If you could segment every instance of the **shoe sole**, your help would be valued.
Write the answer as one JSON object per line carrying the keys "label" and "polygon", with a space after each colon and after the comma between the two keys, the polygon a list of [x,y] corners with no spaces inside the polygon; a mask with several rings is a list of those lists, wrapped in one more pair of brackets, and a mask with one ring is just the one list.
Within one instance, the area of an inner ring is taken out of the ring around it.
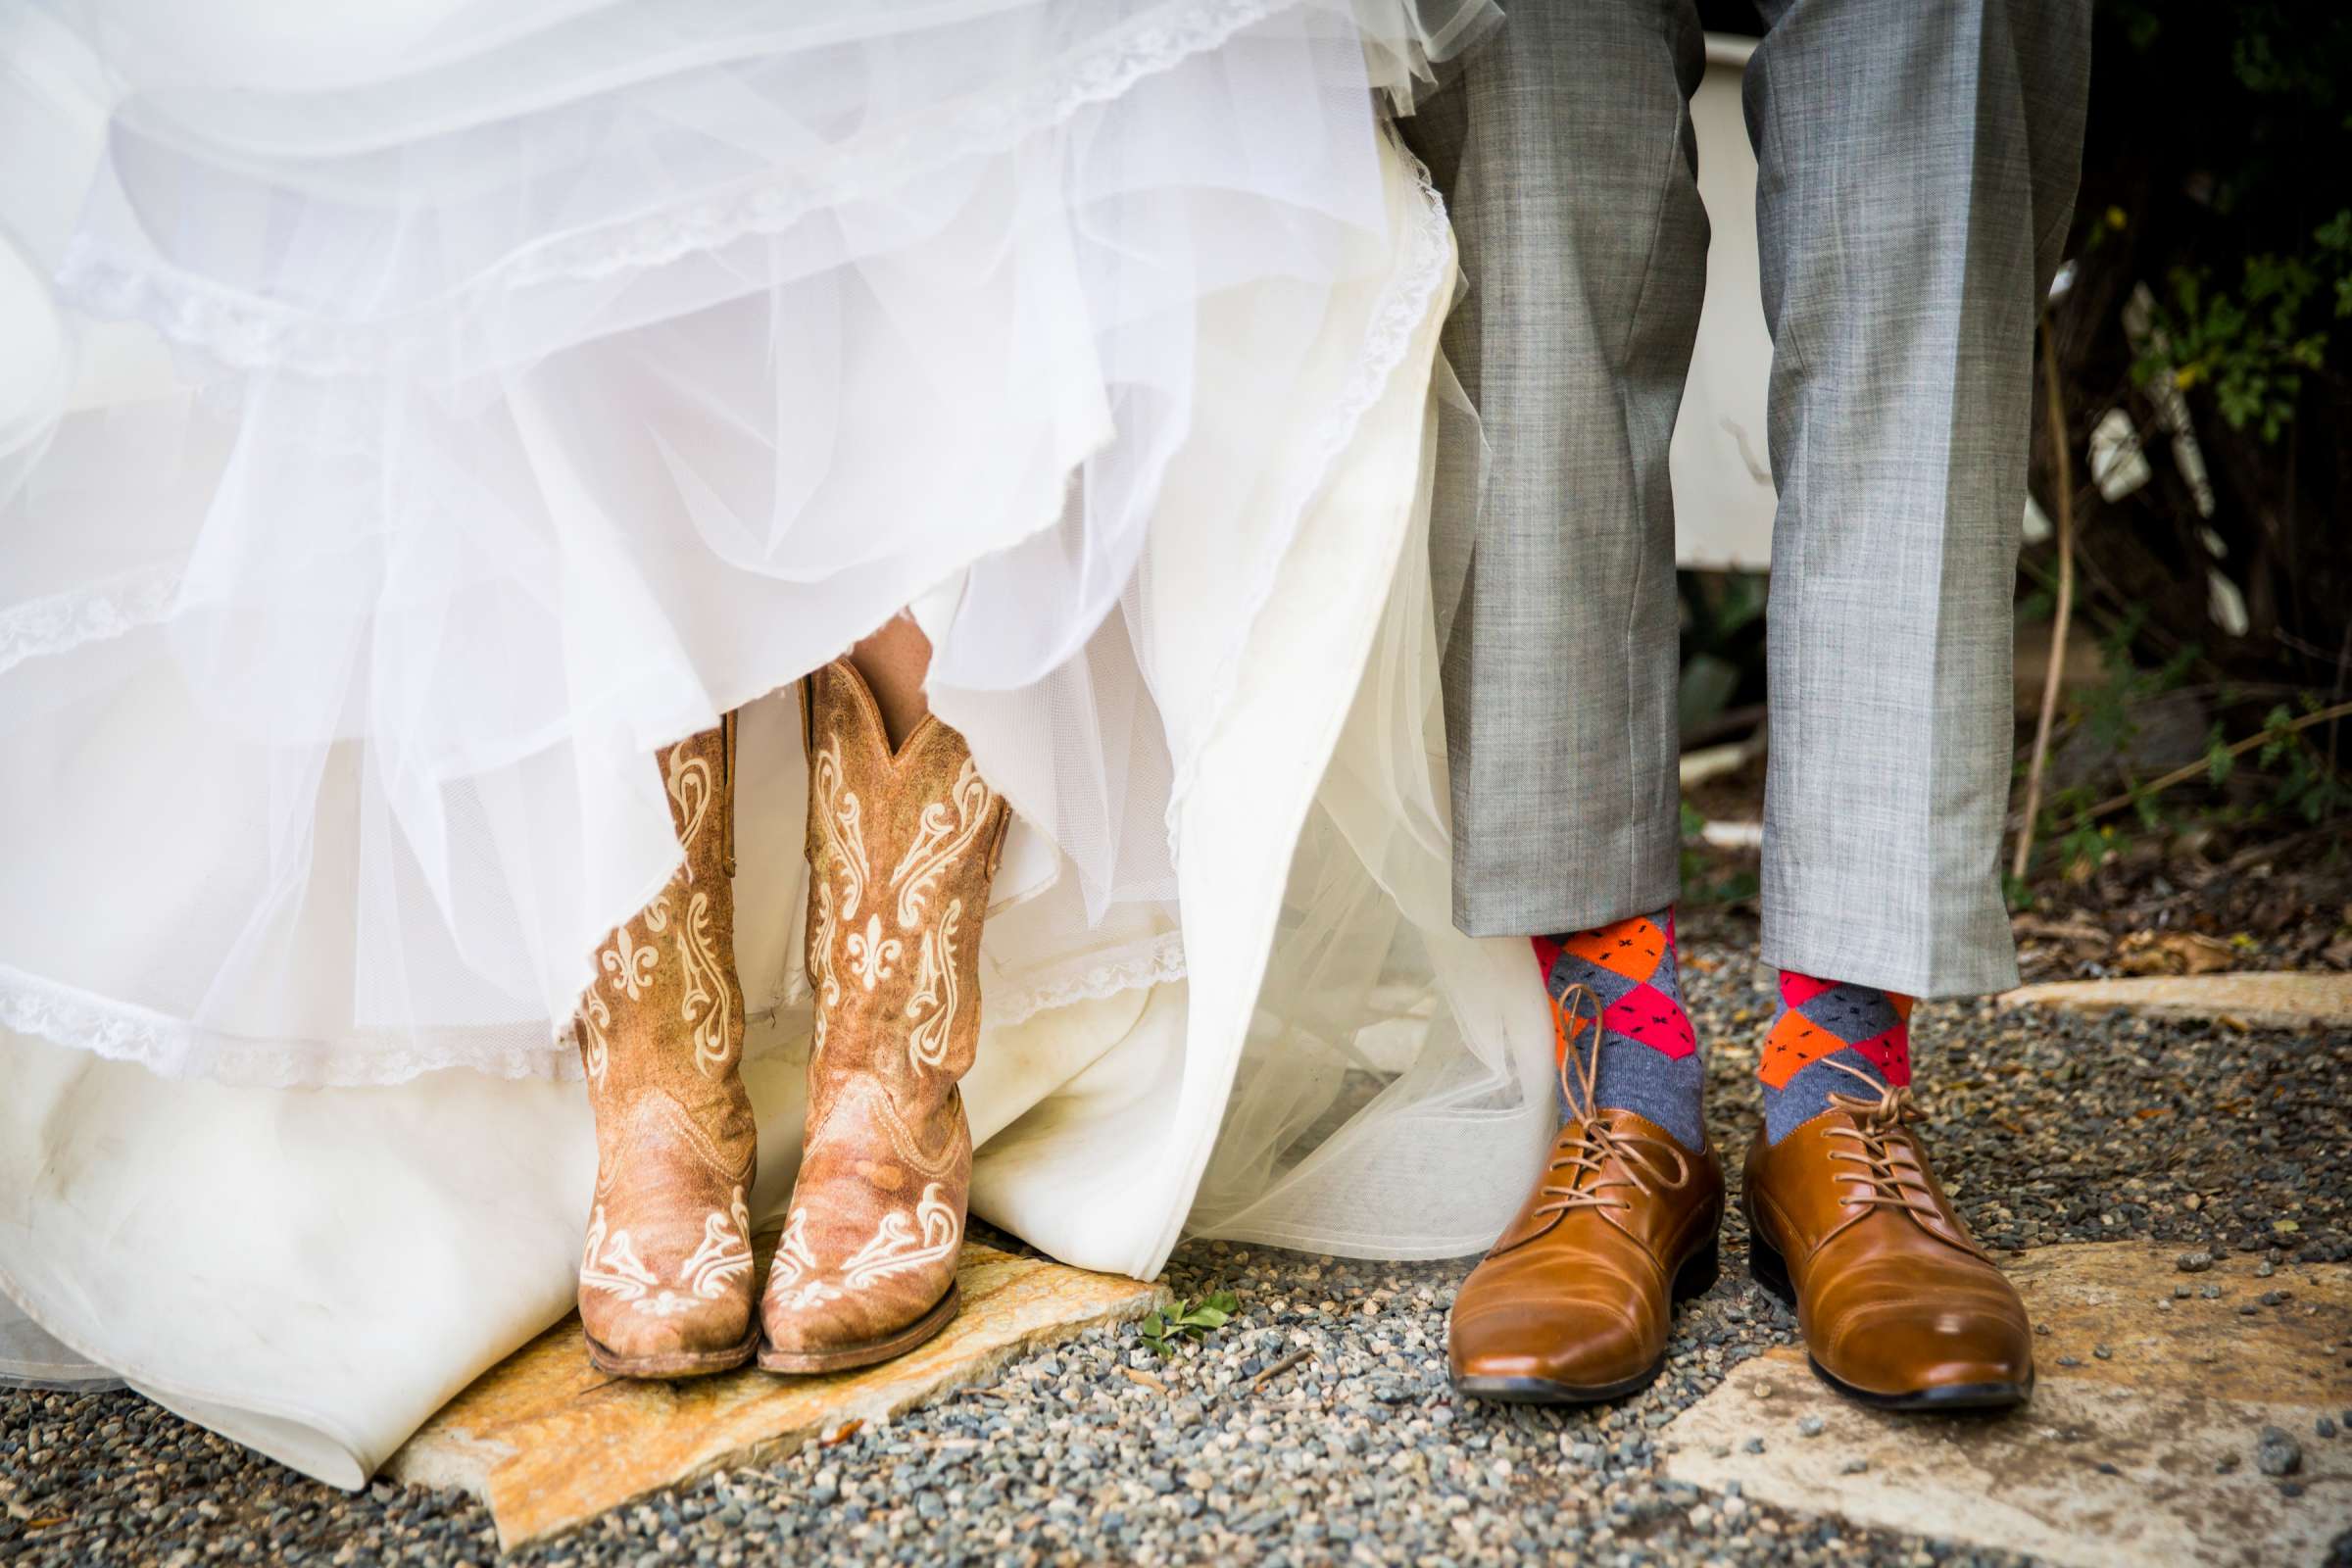
{"label": "shoe sole", "polygon": [[[1955,1413],[1974,1412],[1995,1413],[2020,1407],[2029,1401],[2034,1384],[2032,1375],[2021,1383],[2002,1382],[1945,1385],[1890,1394],[1861,1388],[1840,1379],[1824,1367],[1808,1350],[1807,1361],[1817,1378],[1838,1395],[1872,1408],[1900,1412]],[[1792,1312],[1797,1311],[1797,1297],[1783,1254],[1767,1241],[1749,1213],[1749,1271],[1752,1279]]]}
{"label": "shoe sole", "polygon": [[598,1370],[620,1378],[668,1381],[719,1374],[740,1368],[752,1360],[758,1346],[760,1325],[755,1320],[741,1344],[717,1350],[669,1352],[658,1355],[631,1357],[618,1355],[583,1330],[590,1361]]}
{"label": "shoe sole", "polygon": [[783,1351],[770,1347],[760,1348],[757,1359],[760,1368],[773,1373],[804,1375],[844,1371],[876,1364],[902,1355],[938,1336],[959,1311],[959,1289],[952,1283],[945,1295],[924,1315],[906,1327],[887,1336],[820,1351]]}
{"label": "shoe sole", "polygon": [[[1449,1379],[1453,1392],[1460,1396],[1499,1403],[1542,1405],[1578,1405],[1606,1402],[1633,1395],[1652,1384],[1665,1368],[1667,1354],[1663,1351],[1648,1368],[1632,1377],[1605,1385],[1577,1385],[1531,1377],[1456,1376]],[[1677,1306],[1707,1292],[1721,1273],[1718,1242],[1710,1240],[1706,1246],[1687,1259],[1676,1273],[1671,1292],[1671,1304]]]}

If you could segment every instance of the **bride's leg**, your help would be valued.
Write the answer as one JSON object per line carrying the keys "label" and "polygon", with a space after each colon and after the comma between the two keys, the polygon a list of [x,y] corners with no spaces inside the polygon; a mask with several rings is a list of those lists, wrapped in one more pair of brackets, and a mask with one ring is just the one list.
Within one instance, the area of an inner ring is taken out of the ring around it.
{"label": "bride's leg", "polygon": [[762,1302],[761,1366],[784,1372],[817,1373],[880,1361],[922,1343],[952,1320],[971,1164],[971,1143],[957,1083],[974,1061],[979,1026],[978,947],[1009,811],[980,776],[961,735],[942,722],[926,722],[922,684],[930,650],[918,628],[903,617],[809,678],[804,690],[810,764],[808,976],[815,998],[803,1162]]}
{"label": "bride's leg", "polygon": [[902,746],[908,734],[929,710],[924,686],[932,650],[928,639],[910,614],[901,613],[854,647],[848,659],[865,682],[879,708],[890,746]]}

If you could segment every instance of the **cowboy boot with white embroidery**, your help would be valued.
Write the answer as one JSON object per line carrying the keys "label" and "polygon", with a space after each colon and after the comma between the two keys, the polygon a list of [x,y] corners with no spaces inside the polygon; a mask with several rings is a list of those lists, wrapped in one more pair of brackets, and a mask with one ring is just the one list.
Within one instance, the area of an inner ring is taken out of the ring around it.
{"label": "cowboy boot with white embroidery", "polygon": [[732,832],[734,729],[728,721],[658,754],[685,861],[649,906],[615,931],[597,955],[598,978],[583,997],[576,1026],[595,1114],[599,1159],[596,1190],[579,1278],[578,1302],[591,1359],[602,1370],[625,1377],[675,1378],[728,1370],[750,1360],[757,1341],[749,1198],[755,1163],[757,1127],[739,1071],[745,1020],[733,951]]}
{"label": "cowboy boot with white embroidery", "polygon": [[979,1027],[978,956],[983,919],[1010,813],[980,776],[961,735],[929,715],[894,751],[871,691],[846,660],[814,672],[804,691],[810,761],[808,977],[816,998],[803,1163],[762,1302],[761,1367],[780,1372],[827,1372],[888,1359],[937,1335],[956,1312],[956,1270],[964,1225],[973,1147],[957,1084],[974,1060]]}

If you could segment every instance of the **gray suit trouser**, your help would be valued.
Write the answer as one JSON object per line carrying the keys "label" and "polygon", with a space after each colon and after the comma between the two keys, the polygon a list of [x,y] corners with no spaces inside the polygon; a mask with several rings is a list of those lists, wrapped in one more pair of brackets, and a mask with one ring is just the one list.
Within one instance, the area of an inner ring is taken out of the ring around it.
{"label": "gray suit trouser", "polygon": [[[1996,867],[2012,766],[2012,594],[2026,485],[2036,317],[2067,234],[2078,176],[2089,51],[2088,0],[1764,0],[1769,29],[1747,68],[1743,104],[1760,170],[1757,208],[1764,306],[1774,345],[1768,434],[1778,498],[1768,616],[1770,745],[1762,878],[1765,961],[1801,972],[1931,997],[1999,989],[2017,977]],[[1472,935],[1556,933],[1662,908],[1678,895],[1678,619],[1668,451],[1702,301],[1706,238],[1688,100],[1703,68],[1703,41],[1689,0],[1520,0],[1501,28],[1404,128],[1448,196],[1468,286],[1444,344],[1483,420],[1487,458],[1443,452],[1433,549],[1439,581],[1461,586],[1444,650],[1455,835],[1455,919]]]}

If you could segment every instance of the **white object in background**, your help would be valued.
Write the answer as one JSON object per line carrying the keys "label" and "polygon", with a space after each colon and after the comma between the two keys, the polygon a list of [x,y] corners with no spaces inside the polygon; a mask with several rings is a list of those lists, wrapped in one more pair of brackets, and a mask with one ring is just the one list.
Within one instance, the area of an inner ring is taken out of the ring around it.
{"label": "white object in background", "polygon": [[1740,100],[1742,74],[1756,40],[1711,33],[1706,40],[1707,68],[1690,107],[1699,152],[1698,185],[1711,224],[1706,285],[1696,343],[1669,456],[1677,518],[1677,564],[1697,569],[1767,569],[1777,499],[1770,473],[1765,406],[1772,348],[1762,310],[1755,210],[1757,170]]}
{"label": "white object in background", "polygon": [[2110,408],[2093,428],[2088,441],[2087,453],[2091,476],[2103,499],[2113,502],[2131,494],[2148,483],[2153,473],[2144,456],[2132,420],[2122,408]]}
{"label": "white object in background", "polygon": [[2233,582],[2218,570],[2208,570],[2208,604],[2209,619],[2228,636],[2244,637],[2250,629],[2250,617],[2242,593]]}
{"label": "white object in background", "polygon": [[1747,740],[1709,747],[1682,753],[1679,766],[1679,784],[1686,788],[1735,772],[1749,760],[1754,752],[1753,737]]}
{"label": "white object in background", "polygon": [[1699,835],[1702,842],[1713,848],[1740,850],[1760,849],[1765,838],[1762,822],[1709,819],[1702,827]]}
{"label": "white object in background", "polygon": [[2051,521],[2030,493],[2026,497],[2022,529],[2022,536],[2025,543],[2034,544],[2044,542],[2053,536],[2054,530]]}
{"label": "white object in background", "polygon": [[[2172,435],[2172,450],[2177,468],[2189,485],[2200,516],[2213,517],[2217,500],[2180,386],[2175,375],[2161,368],[2144,379],[2140,386],[2157,408],[2161,424]],[[2122,318],[2127,337],[2136,352],[2154,351],[2169,356],[2169,336],[2153,325],[2156,298],[2144,282],[2137,284],[2126,304]],[[2211,548],[2217,557],[2222,553],[2217,542]]]}

